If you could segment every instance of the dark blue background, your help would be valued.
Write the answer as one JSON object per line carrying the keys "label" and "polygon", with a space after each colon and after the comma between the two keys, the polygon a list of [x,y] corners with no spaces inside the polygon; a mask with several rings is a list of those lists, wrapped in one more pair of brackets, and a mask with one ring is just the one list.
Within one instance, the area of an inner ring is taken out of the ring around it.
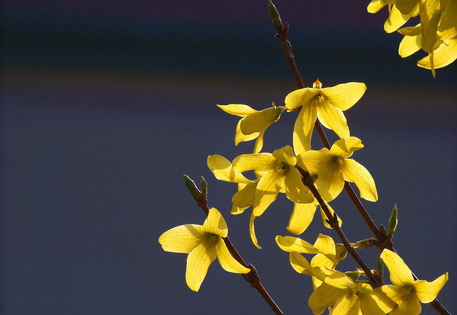
{"label": "dark blue background", "polygon": [[[274,243],[274,236],[284,234],[293,205],[282,195],[255,224],[261,248],[260,252],[251,244],[248,233],[248,214],[233,217],[229,213],[236,185],[217,181],[205,165],[209,154],[220,154],[230,158],[252,151],[253,143],[232,144],[237,119],[220,111],[215,104],[243,103],[262,110],[273,102],[282,105],[285,95],[296,88],[270,22],[265,1],[111,1],[81,1],[70,5],[63,1],[5,1],[2,12],[1,153],[1,305],[3,314],[176,314],[267,314],[270,308],[240,276],[224,272],[217,262],[213,263],[198,294],[187,288],[184,278],[186,255],[165,253],[157,239],[168,228],[187,223],[201,224],[205,217],[185,189],[181,175],[187,174],[196,180],[203,175],[209,182],[209,205],[222,211],[229,225],[229,236],[246,261],[256,266],[267,289],[286,314],[309,313],[307,299],[312,290],[310,279],[292,270],[287,255]],[[450,279],[438,297],[452,313],[457,309],[455,298],[456,234],[456,116],[457,112],[456,65],[437,70],[437,78],[414,64],[421,56],[413,56],[403,60],[396,54],[401,36],[384,34],[382,27],[387,12],[369,15],[363,2],[329,1],[276,1],[284,20],[291,23],[290,39],[305,84],[309,86],[318,76],[325,87],[352,81],[366,82],[368,89],[362,100],[346,113],[352,135],[361,138],[366,147],[353,157],[367,167],[375,179],[380,197],[377,203],[364,202],[376,223],[387,224],[393,204],[398,203],[400,224],[394,240],[396,249],[419,278],[431,281],[448,270]],[[331,204],[344,220],[343,227],[351,242],[371,236],[344,193]],[[280,121],[266,131],[264,150],[269,152],[290,143],[295,113],[284,113]],[[319,232],[336,237],[332,231],[323,228],[319,214],[302,237],[312,243]],[[361,251],[371,267],[375,266],[376,249]],[[354,269],[355,263],[350,258],[340,264],[340,270]],[[312,146],[317,149],[322,146],[316,137]],[[424,313],[434,313],[424,304]]]}

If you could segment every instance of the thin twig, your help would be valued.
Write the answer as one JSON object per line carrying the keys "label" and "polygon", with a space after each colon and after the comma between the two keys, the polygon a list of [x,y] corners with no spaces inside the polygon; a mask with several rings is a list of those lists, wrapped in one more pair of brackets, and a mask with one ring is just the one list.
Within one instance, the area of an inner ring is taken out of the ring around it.
{"label": "thin twig", "polygon": [[[268,3],[271,17],[275,28],[278,32],[275,36],[281,43],[282,50],[296,82],[298,88],[304,88],[305,86],[302,80],[296,64],[292,50],[292,46],[287,37],[289,29],[289,25],[286,21],[283,26],[279,13],[271,0],[268,0]],[[351,185],[346,181],[344,188],[370,230],[379,242],[379,247],[381,251],[385,248],[395,251],[391,237],[389,237],[379,229],[371,218],[355,193]],[[330,144],[320,122],[316,119],[315,127],[324,145],[327,149],[331,148]],[[451,313],[442,305],[438,299],[436,299],[429,303],[436,312],[442,315],[451,315]],[[413,277],[417,280],[417,278],[413,273]]]}
{"label": "thin twig", "polygon": [[310,173],[297,166],[297,168],[302,176],[302,181],[305,186],[308,187],[318,202],[321,208],[327,216],[327,221],[332,228],[336,233],[342,241],[347,251],[364,271],[366,276],[370,279],[370,283],[374,288],[382,286],[384,284],[382,279],[377,275],[373,274],[369,268],[358,254],[345,235],[338,223],[338,218],[336,212],[333,216],[327,205],[321,196],[314,184],[312,177]]}

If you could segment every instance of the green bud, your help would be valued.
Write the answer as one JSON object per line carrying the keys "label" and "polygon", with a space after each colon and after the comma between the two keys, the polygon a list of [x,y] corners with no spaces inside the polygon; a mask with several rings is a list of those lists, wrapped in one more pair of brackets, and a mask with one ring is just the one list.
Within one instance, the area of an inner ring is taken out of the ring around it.
{"label": "green bud", "polygon": [[190,193],[195,200],[199,200],[197,199],[202,195],[198,188],[196,187],[195,183],[191,178],[184,174],[184,178],[185,184]]}
{"label": "green bud", "polygon": [[397,204],[395,204],[392,210],[392,213],[389,222],[388,230],[388,234],[393,235],[396,231],[396,230],[398,223],[398,213]]}
{"label": "green bud", "polygon": [[279,13],[277,9],[271,0],[268,0],[268,4],[270,16],[273,24],[276,29],[280,28],[282,24],[282,22]]}
{"label": "green bud", "polygon": [[361,240],[357,242],[354,246],[356,248],[361,249],[359,248],[364,248],[376,245],[376,240],[373,238],[369,238],[367,239]]}
{"label": "green bud", "polygon": [[382,261],[380,257],[381,256],[378,256],[377,261],[376,267],[377,271],[378,274],[381,279],[383,279],[384,270],[384,266]]}
{"label": "green bud", "polygon": [[344,273],[355,282],[356,281],[357,281],[361,274],[360,272],[356,271],[349,271]]}
{"label": "green bud", "polygon": [[207,183],[203,176],[202,175],[201,180],[202,196],[205,198],[207,198]]}

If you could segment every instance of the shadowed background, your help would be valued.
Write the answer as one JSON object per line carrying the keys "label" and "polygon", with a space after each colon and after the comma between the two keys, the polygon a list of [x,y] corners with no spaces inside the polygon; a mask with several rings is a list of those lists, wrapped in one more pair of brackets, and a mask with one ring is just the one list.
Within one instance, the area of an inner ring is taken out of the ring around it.
{"label": "shadowed background", "polygon": [[[310,313],[306,302],[312,290],[310,279],[293,271],[286,254],[274,242],[275,235],[284,235],[293,206],[283,195],[255,222],[261,251],[252,246],[248,233],[249,213],[233,217],[229,213],[236,185],[217,181],[205,165],[209,154],[220,154],[230,159],[253,150],[253,142],[233,146],[237,118],[221,112],[215,104],[243,103],[262,110],[273,102],[282,106],[285,95],[296,88],[269,19],[266,1],[89,1],[66,3],[61,1],[4,1],[2,13],[1,141],[1,314],[220,314],[267,314],[270,308],[240,276],[224,272],[217,262],[213,262],[198,294],[187,288],[184,279],[186,255],[163,252],[157,240],[161,233],[177,225],[189,223],[202,224],[205,217],[186,190],[181,175],[187,174],[197,181],[203,175],[209,183],[209,205],[220,210],[228,221],[230,238],[246,261],[256,266],[266,288],[286,314]],[[386,10],[373,16],[365,12],[368,2],[358,3],[330,0],[318,2],[276,0],[283,19],[291,24],[290,38],[304,82],[309,87],[318,76],[325,87],[352,81],[365,82],[369,88],[362,99],[346,114],[352,135],[361,138],[366,147],[353,157],[368,168],[375,179],[380,199],[377,203],[363,202],[377,224],[387,224],[393,204],[398,203],[400,221],[394,247],[419,278],[431,281],[448,270],[450,279],[438,297],[452,313],[457,309],[455,298],[456,232],[456,116],[457,112],[456,65],[437,70],[437,78],[415,65],[419,54],[402,60],[397,53],[400,35],[383,33]],[[343,219],[343,228],[352,242],[371,236],[344,193],[331,204]],[[270,152],[292,142],[291,132],[297,113],[284,113],[280,121],[266,130],[264,151]],[[320,232],[335,237],[333,231],[323,228],[319,214],[301,238],[313,243]],[[371,268],[375,266],[376,249],[361,251]],[[349,257],[338,266],[340,270],[351,270],[356,266]],[[312,148],[322,148],[315,135]],[[426,304],[423,313],[434,313]],[[336,139],[331,131],[327,132],[332,141]]]}

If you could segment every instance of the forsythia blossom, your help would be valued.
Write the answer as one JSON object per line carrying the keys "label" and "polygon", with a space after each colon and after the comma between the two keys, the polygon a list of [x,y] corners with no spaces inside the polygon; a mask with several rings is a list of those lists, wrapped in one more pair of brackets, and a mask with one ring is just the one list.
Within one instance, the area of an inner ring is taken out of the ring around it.
{"label": "forsythia blossom", "polygon": [[342,84],[332,87],[326,88],[322,88],[322,83],[318,80],[313,84],[313,88],[305,88],[296,90],[288,94],[285,99],[285,104],[288,110],[294,110],[301,107],[300,113],[296,120],[293,133],[293,144],[296,155],[311,149],[311,137],[317,117],[325,127],[333,130],[340,138],[349,137],[350,134],[346,119],[343,112],[353,106],[363,95],[367,89],[365,84],[356,82]]}
{"label": "forsythia blossom", "polygon": [[254,153],[259,153],[263,146],[263,134],[270,125],[278,120],[285,109],[283,106],[277,106],[273,103],[273,107],[258,111],[253,109],[249,106],[241,104],[217,105],[219,108],[232,115],[243,117],[238,123],[236,128],[235,145],[238,145],[240,142],[249,141],[257,138],[254,149]]}
{"label": "forsythia blossom", "polygon": [[442,288],[448,280],[448,273],[444,274],[431,283],[424,280],[414,280],[410,269],[400,257],[395,253],[385,248],[381,254],[381,258],[384,262],[389,270],[392,285],[385,285],[381,287],[383,291],[390,298],[395,301],[398,305],[390,314],[393,315],[416,315],[421,313],[421,307],[420,302],[425,303],[429,303],[435,299]]}
{"label": "forsythia blossom", "polygon": [[[372,0],[368,6],[368,12],[373,13],[377,12],[386,5],[388,5],[390,14],[388,19],[385,24],[385,30],[389,33],[397,31],[405,36],[401,42],[399,48],[399,53],[403,58],[411,55],[421,49],[429,55],[418,61],[418,66],[423,68],[430,69],[435,78],[435,69],[442,68],[454,62],[457,58],[457,0]],[[411,18],[420,15],[420,23],[414,27],[407,27],[397,30]]]}
{"label": "forsythia blossom", "polygon": [[319,175],[315,184],[323,199],[328,202],[337,197],[344,187],[344,181],[354,182],[357,186],[360,192],[361,197],[370,201],[377,201],[378,197],[376,187],[373,178],[365,167],[352,159],[349,159],[356,150],[363,148],[361,140],[355,137],[351,137],[341,139],[335,142],[330,150],[324,148],[318,151],[311,150],[301,153],[297,158],[297,165],[302,168],[307,170],[311,173]]}
{"label": "forsythia blossom", "polygon": [[326,308],[331,307],[329,315],[349,314],[357,315],[361,314],[366,315],[380,315],[390,311],[395,307],[395,302],[390,299],[380,288],[373,289],[369,284],[358,282],[344,273],[332,269],[327,266],[314,266],[307,261],[304,257],[296,252],[290,252],[290,263],[296,271],[300,273],[309,275],[319,280],[319,282],[313,282],[314,286],[314,290],[308,301],[308,305],[314,314],[322,314]]}
{"label": "forsythia blossom", "polygon": [[232,257],[223,239],[228,236],[228,227],[223,217],[217,209],[211,207],[207,219],[204,221],[203,226],[194,224],[188,224],[179,226],[171,229],[163,233],[159,238],[159,242],[165,251],[188,254],[186,272],[186,282],[190,289],[194,291],[198,291],[207,273],[209,266],[217,257],[222,267],[229,272],[246,274],[251,270],[242,265]]}

